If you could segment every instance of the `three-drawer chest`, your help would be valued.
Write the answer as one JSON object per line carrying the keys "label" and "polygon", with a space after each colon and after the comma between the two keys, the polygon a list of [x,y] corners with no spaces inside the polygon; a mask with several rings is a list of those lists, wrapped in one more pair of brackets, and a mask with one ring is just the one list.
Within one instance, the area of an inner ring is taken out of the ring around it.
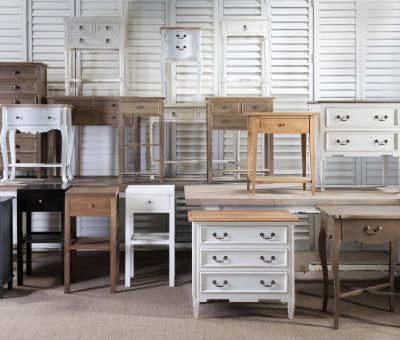
{"label": "three-drawer chest", "polygon": [[[47,84],[47,65],[42,63],[26,62],[0,62],[0,105],[17,104],[40,104],[46,102]],[[40,135],[35,135],[17,132],[16,137],[16,163],[36,163],[41,162],[41,140]],[[3,168],[3,162],[0,160],[0,167]]]}
{"label": "three-drawer chest", "polygon": [[287,304],[289,319],[293,318],[295,297],[294,284],[294,224],[298,221],[297,217],[286,211],[203,211],[190,211],[188,220],[192,222],[192,289],[194,318],[199,317],[199,304],[212,300],[227,300],[231,302],[257,302],[265,300],[278,300]]}
{"label": "three-drawer chest", "polygon": [[320,180],[321,190],[324,190],[325,186],[326,161],[328,157],[336,156],[355,157],[383,157],[383,177],[384,185],[387,185],[389,156],[397,157],[400,163],[399,139],[400,133],[399,117],[400,109],[400,101],[319,101],[321,102],[311,103],[310,109],[319,109],[321,113],[320,128],[321,147],[320,154]]}

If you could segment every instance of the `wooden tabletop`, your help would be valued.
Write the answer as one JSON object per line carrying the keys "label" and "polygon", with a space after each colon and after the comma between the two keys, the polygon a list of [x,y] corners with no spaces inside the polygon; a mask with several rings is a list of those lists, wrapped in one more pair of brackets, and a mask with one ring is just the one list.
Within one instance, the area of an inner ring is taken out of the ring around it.
{"label": "wooden tabletop", "polygon": [[197,210],[189,211],[188,217],[190,222],[297,222],[298,218],[294,215],[285,210],[272,210],[266,211],[258,210],[236,211]]}
{"label": "wooden tabletop", "polygon": [[243,115],[250,116],[256,116],[275,117],[281,117],[292,116],[292,117],[296,116],[300,117],[305,116],[317,116],[321,113],[317,112],[244,112]]}
{"label": "wooden tabletop", "polygon": [[[400,206],[380,206],[346,205],[322,205],[316,207],[322,213],[336,219],[400,219]],[[399,229],[400,227],[400,220],[399,222]]]}
{"label": "wooden tabletop", "polygon": [[365,104],[376,103],[383,104],[387,103],[389,104],[396,103],[400,103],[400,98],[398,99],[378,100],[329,100],[315,101],[311,101],[307,103],[310,104]]}
{"label": "wooden tabletop", "polygon": [[206,97],[205,99],[206,101],[213,100],[219,100],[224,101],[228,100],[237,101],[256,101],[273,100],[276,98],[274,97],[257,97],[253,96],[243,97],[234,97],[226,96],[220,97],[214,96],[216,97]]}
{"label": "wooden tabletop", "polygon": [[119,193],[119,186],[74,186],[66,192],[66,196],[74,195],[85,196],[93,196],[93,195],[101,197],[107,196],[111,196],[113,197],[118,195]]}

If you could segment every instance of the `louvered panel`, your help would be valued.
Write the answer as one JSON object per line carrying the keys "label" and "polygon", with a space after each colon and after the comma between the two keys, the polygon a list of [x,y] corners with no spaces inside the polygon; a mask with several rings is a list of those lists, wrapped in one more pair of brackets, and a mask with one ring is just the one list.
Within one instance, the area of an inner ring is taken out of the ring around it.
{"label": "louvered panel", "polygon": [[26,32],[24,29],[26,20],[25,11],[25,2],[21,0],[12,1],[6,0],[0,0],[0,61],[22,61],[26,60]]}
{"label": "louvered panel", "polygon": [[110,16],[119,17],[119,7],[121,1],[117,0],[80,0],[80,16],[84,17],[89,16]]}
{"label": "louvered panel", "polygon": [[48,95],[64,95],[65,66],[64,43],[64,23],[63,19],[66,17],[74,16],[74,0],[68,0],[48,1],[42,0],[32,0],[31,5],[31,57],[32,61],[43,62],[49,65],[48,72]]}
{"label": "louvered panel", "polygon": [[265,8],[265,1],[261,0],[245,0],[247,1],[239,0],[223,0],[223,16],[256,16],[263,15]]}
{"label": "louvered panel", "polygon": [[[363,165],[364,170],[363,177],[366,185],[383,185],[383,158],[369,157],[364,160]],[[398,185],[399,175],[399,162],[398,158],[389,157],[389,168],[388,185]]]}

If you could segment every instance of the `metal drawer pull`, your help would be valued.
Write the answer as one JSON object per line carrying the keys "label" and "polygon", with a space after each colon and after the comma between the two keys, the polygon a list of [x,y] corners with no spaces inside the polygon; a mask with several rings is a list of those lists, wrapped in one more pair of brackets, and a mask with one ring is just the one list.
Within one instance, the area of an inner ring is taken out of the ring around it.
{"label": "metal drawer pull", "polygon": [[339,115],[337,115],[336,118],[337,119],[341,121],[348,121],[350,119],[350,115],[343,116]]}
{"label": "metal drawer pull", "polygon": [[20,86],[18,85],[14,85],[10,88],[12,88],[12,90],[16,90],[20,89]]}
{"label": "metal drawer pull", "polygon": [[373,236],[383,231],[383,227],[380,225],[378,225],[374,230],[369,226],[365,226],[364,231],[366,235]]}
{"label": "metal drawer pull", "polygon": [[260,260],[266,263],[272,263],[276,258],[275,256],[271,256],[270,260],[266,260],[264,256],[260,256]]}
{"label": "metal drawer pull", "polygon": [[342,141],[338,139],[337,141],[336,139],[336,143],[340,145],[346,145],[350,143],[350,140],[346,139],[348,140]]}
{"label": "metal drawer pull", "polygon": [[264,280],[260,280],[260,284],[267,288],[271,288],[272,286],[276,284],[277,283],[273,280],[270,281],[270,284],[266,284]]}
{"label": "metal drawer pull", "polygon": [[248,26],[247,25],[243,25],[242,29],[243,31],[247,31],[248,30]]}
{"label": "metal drawer pull", "polygon": [[264,233],[260,233],[260,237],[261,237],[266,240],[272,240],[276,235],[276,234],[272,232],[270,235],[271,236],[265,236],[265,235]]}
{"label": "metal drawer pull", "polygon": [[55,119],[55,117],[49,116],[48,117],[49,120],[54,119]]}
{"label": "metal drawer pull", "polygon": [[146,203],[151,204],[153,202],[150,200]]}
{"label": "metal drawer pull", "polygon": [[224,259],[220,260],[215,256],[212,256],[212,258],[215,262],[220,263],[224,263],[228,258],[227,256],[223,256],[223,258]]}
{"label": "metal drawer pull", "polygon": [[229,108],[226,106],[227,105],[223,106],[222,107],[223,110],[227,110]]}
{"label": "metal drawer pull", "polygon": [[108,38],[107,37],[105,41],[107,44],[110,43],[111,40]]}
{"label": "metal drawer pull", "polygon": [[375,115],[374,118],[375,120],[382,121],[386,121],[388,119],[388,115],[385,115],[380,117],[379,115]]}
{"label": "metal drawer pull", "polygon": [[16,70],[12,71],[13,76],[14,75],[17,75],[21,73],[19,72],[21,71]]}
{"label": "metal drawer pull", "polygon": [[43,202],[40,198],[38,201],[39,203],[43,203]]}
{"label": "metal drawer pull", "polygon": [[224,234],[223,232],[223,236],[220,236],[216,234],[218,233],[213,233],[212,236],[216,239],[221,240],[225,239],[228,235],[229,234],[225,232]]}
{"label": "metal drawer pull", "polygon": [[116,103],[112,103],[112,107],[116,107]]}
{"label": "metal drawer pull", "polygon": [[227,124],[231,121],[226,119],[225,119],[223,120],[222,121],[223,124]]}
{"label": "metal drawer pull", "polygon": [[81,31],[84,30],[84,26],[79,26],[79,30]]}
{"label": "metal drawer pull", "polygon": [[84,38],[80,38],[79,41],[80,43],[84,43],[85,41],[85,39]]}
{"label": "metal drawer pull", "polygon": [[285,127],[285,123],[279,123],[278,126],[281,127]]}
{"label": "metal drawer pull", "polygon": [[188,47],[185,45],[181,48],[180,46],[176,45],[176,49],[180,50],[184,50]]}
{"label": "metal drawer pull", "polygon": [[176,113],[177,112],[172,112],[172,117],[176,118],[175,117],[177,116]]}
{"label": "metal drawer pull", "polygon": [[116,118],[116,116],[112,116],[112,119],[115,120]]}
{"label": "metal drawer pull", "polygon": [[108,26],[105,26],[106,31],[109,31],[110,30],[110,26],[106,25]]}
{"label": "metal drawer pull", "polygon": [[23,120],[23,117],[19,116],[14,117],[18,120]]}
{"label": "metal drawer pull", "polygon": [[226,280],[224,280],[222,284],[218,284],[216,280],[213,280],[212,283],[214,285],[217,287],[221,288],[228,284],[228,281]]}
{"label": "metal drawer pull", "polygon": [[94,208],[94,204],[89,203],[88,206],[90,208]]}
{"label": "metal drawer pull", "polygon": [[382,141],[379,141],[377,138],[374,142],[375,144],[380,145],[384,145],[388,144],[388,140],[386,139]]}
{"label": "metal drawer pull", "polygon": [[178,34],[176,34],[176,37],[179,39],[184,39],[188,36],[185,34],[182,36]]}
{"label": "metal drawer pull", "polygon": [[258,106],[253,106],[252,108],[253,110],[257,110],[258,108]]}
{"label": "metal drawer pull", "polygon": [[144,106],[142,105],[138,106],[137,105],[136,109],[143,110],[144,108]]}
{"label": "metal drawer pull", "polygon": [[18,100],[14,100],[13,99],[12,104],[20,104],[20,101]]}
{"label": "metal drawer pull", "polygon": [[15,147],[16,149],[20,149],[22,147],[18,144],[16,144]]}

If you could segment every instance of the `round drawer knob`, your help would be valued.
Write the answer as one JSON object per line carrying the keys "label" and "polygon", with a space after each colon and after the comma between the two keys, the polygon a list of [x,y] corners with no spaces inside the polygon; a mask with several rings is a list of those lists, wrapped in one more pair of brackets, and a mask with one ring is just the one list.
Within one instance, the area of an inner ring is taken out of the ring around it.
{"label": "round drawer knob", "polygon": [[111,40],[108,38],[107,37],[105,41],[107,44],[110,43]]}
{"label": "round drawer knob", "polygon": [[89,203],[88,206],[90,208],[94,208],[94,204]]}
{"label": "round drawer knob", "polygon": [[79,40],[80,43],[84,43],[85,41],[85,39],[81,38]]}
{"label": "round drawer knob", "polygon": [[286,124],[284,123],[279,123],[278,126],[281,127],[285,127]]}
{"label": "round drawer knob", "polygon": [[14,117],[18,120],[22,120],[24,118],[20,116],[19,116]]}
{"label": "round drawer knob", "polygon": [[22,147],[18,144],[16,144],[15,147],[16,149],[20,149]]}
{"label": "round drawer knob", "polygon": [[10,88],[12,88],[12,90],[16,90],[20,89],[20,86],[18,85],[14,85]]}
{"label": "round drawer knob", "polygon": [[12,104],[20,104],[20,101],[18,100],[14,100],[13,99]]}
{"label": "round drawer knob", "polygon": [[105,26],[106,31],[109,31],[110,30],[110,26],[106,25],[108,26]]}
{"label": "round drawer knob", "polygon": [[172,112],[172,117],[176,118],[174,117],[176,117],[176,112]]}
{"label": "round drawer knob", "polygon": [[152,204],[152,201],[150,200],[146,203],[151,204]]}
{"label": "round drawer knob", "polygon": [[40,198],[38,201],[39,203],[43,203],[43,202]]}
{"label": "round drawer knob", "polygon": [[17,75],[20,74],[20,71],[16,70],[13,70],[12,73],[13,75]]}
{"label": "round drawer knob", "polygon": [[248,30],[248,26],[247,25],[243,25],[242,29],[243,31],[247,31]]}

